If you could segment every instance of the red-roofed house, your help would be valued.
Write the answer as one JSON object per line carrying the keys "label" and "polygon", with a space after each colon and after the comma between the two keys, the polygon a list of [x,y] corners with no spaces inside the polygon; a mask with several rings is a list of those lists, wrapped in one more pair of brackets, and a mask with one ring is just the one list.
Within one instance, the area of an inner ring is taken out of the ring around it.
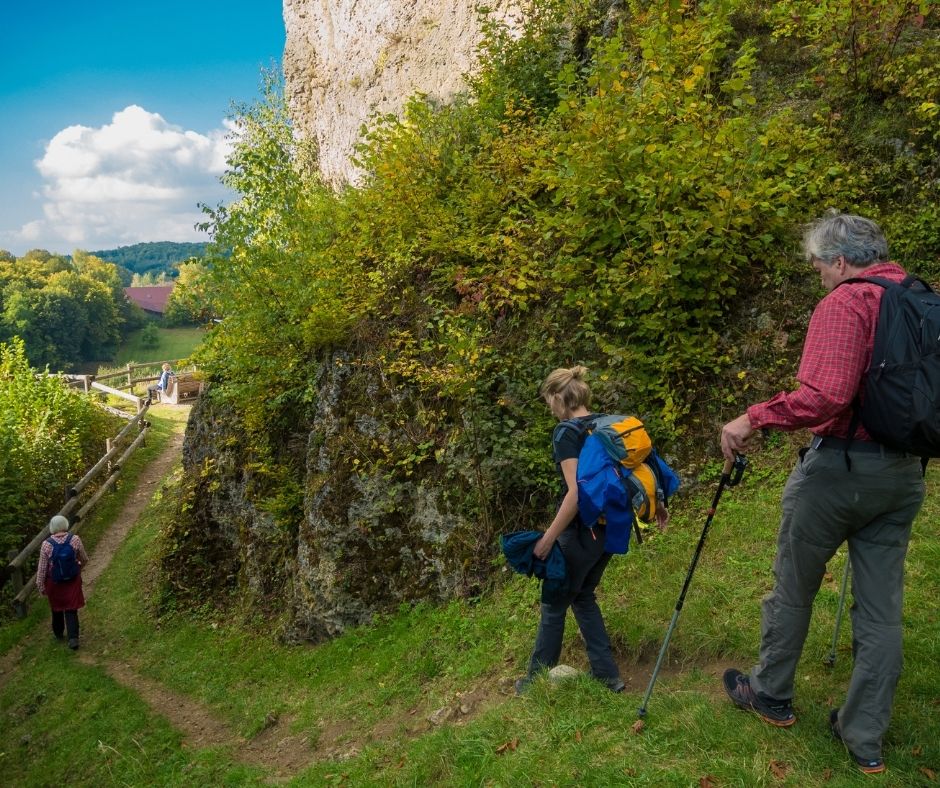
{"label": "red-roofed house", "polygon": [[145,311],[156,316],[162,317],[166,309],[167,302],[174,285],[128,287],[123,288],[128,299],[139,306]]}

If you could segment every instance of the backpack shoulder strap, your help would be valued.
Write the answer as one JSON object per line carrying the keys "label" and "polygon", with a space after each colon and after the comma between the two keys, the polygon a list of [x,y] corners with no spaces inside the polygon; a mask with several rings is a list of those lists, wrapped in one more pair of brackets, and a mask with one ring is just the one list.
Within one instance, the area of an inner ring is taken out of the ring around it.
{"label": "backpack shoulder strap", "polygon": [[74,534],[70,532],[68,532],[65,539],[64,544],[70,544],[73,538]]}
{"label": "backpack shoulder strap", "polygon": [[583,437],[585,433],[593,429],[594,420],[583,420],[578,418],[561,420],[554,428],[552,436],[552,443],[555,445],[566,429],[574,431],[579,438]]}
{"label": "backpack shoulder strap", "polygon": [[856,283],[868,283],[878,285],[886,289],[904,283],[900,283],[881,277],[851,277],[840,282],[837,287],[842,285]]}
{"label": "backpack shoulder strap", "polygon": [[851,277],[840,282],[838,286],[845,284],[856,283],[866,283],[875,284],[887,289],[894,287],[900,287],[904,289],[911,289],[912,286],[919,283],[924,292],[934,292],[932,287],[924,279],[912,274],[907,274],[903,280],[899,282],[882,277]]}

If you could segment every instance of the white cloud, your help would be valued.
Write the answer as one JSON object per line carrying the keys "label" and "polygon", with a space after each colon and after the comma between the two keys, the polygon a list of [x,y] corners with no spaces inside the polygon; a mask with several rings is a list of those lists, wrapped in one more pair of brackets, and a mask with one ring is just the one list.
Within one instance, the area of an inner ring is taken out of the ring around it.
{"label": "white cloud", "polygon": [[214,204],[230,196],[218,180],[224,170],[231,147],[230,126],[203,134],[168,123],[162,116],[132,104],[114,115],[110,123],[97,128],[75,125],[63,129],[52,138],[36,166],[45,183],[41,191],[44,217],[24,224],[20,229],[0,234],[0,238],[12,240],[16,246],[38,244],[57,251],[69,251],[73,248],[97,249],[145,241],[170,240],[205,240],[193,226],[204,218],[196,203]]}

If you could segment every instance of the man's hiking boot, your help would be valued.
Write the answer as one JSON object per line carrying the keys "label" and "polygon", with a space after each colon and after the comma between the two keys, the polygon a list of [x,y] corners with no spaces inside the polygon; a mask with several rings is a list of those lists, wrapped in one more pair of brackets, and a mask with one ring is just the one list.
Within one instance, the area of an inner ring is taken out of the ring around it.
{"label": "man's hiking boot", "polygon": [[615,693],[621,693],[625,691],[625,684],[620,677],[606,677],[597,679],[610,690]]}
{"label": "man's hiking boot", "polygon": [[776,701],[764,699],[758,696],[751,687],[749,678],[736,669],[730,668],[723,674],[723,683],[726,692],[733,702],[742,709],[753,711],[766,722],[777,727],[789,727],[797,721],[790,701]]}
{"label": "man's hiking boot", "polygon": [[532,679],[528,676],[524,676],[515,680],[514,687],[516,696],[521,696],[526,693],[532,681]]}
{"label": "man's hiking boot", "polygon": [[77,650],[79,647],[79,642],[78,638],[69,638],[68,643],[68,647],[73,650]]}
{"label": "man's hiking boot", "polygon": [[[856,755],[846,746],[847,750],[859,769],[866,774],[876,774],[884,772],[886,769],[883,759],[879,758],[875,759],[862,758]],[[830,731],[835,739],[844,744],[841,733],[841,729],[838,718],[839,709],[831,709],[829,718]]]}

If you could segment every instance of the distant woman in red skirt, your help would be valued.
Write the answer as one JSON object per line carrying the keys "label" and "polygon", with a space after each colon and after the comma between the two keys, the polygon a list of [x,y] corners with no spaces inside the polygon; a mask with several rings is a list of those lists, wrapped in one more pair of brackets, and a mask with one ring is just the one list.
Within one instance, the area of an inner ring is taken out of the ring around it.
{"label": "distant woman in red skirt", "polygon": [[36,581],[38,591],[48,597],[52,613],[52,630],[55,637],[60,640],[67,634],[69,648],[76,650],[79,644],[79,631],[78,610],[85,605],[82,587],[81,569],[89,560],[80,538],[75,534],[68,533],[69,523],[65,516],[55,515],[48,524],[50,535],[41,545]]}

